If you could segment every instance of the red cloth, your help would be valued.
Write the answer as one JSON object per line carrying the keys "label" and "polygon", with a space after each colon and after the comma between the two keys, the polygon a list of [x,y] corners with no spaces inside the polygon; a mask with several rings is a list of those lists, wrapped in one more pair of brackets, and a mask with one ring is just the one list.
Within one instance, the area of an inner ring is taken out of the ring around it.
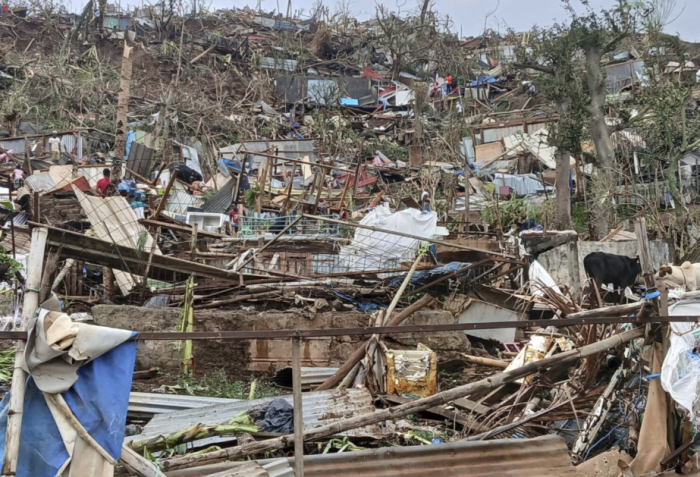
{"label": "red cloth", "polygon": [[103,198],[107,196],[108,188],[110,183],[110,179],[108,178],[104,178],[104,177],[98,181],[96,185],[96,188],[99,195]]}

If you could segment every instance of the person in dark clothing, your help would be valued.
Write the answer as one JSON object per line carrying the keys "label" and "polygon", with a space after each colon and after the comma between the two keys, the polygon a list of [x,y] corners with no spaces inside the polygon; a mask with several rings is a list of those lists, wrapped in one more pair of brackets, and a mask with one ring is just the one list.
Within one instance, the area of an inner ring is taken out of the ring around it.
{"label": "person in dark clothing", "polygon": [[196,181],[203,181],[203,177],[200,173],[185,165],[183,164],[176,166],[171,166],[169,169],[171,173],[176,169],[178,173],[178,178],[190,184]]}

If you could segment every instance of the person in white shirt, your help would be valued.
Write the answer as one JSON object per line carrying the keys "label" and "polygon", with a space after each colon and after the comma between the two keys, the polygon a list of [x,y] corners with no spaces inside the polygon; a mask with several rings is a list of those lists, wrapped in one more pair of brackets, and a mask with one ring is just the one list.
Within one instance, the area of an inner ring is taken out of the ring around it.
{"label": "person in white shirt", "polygon": [[57,131],[53,131],[52,136],[48,141],[51,158],[52,160],[56,160],[60,159],[60,150],[61,140],[57,135]]}

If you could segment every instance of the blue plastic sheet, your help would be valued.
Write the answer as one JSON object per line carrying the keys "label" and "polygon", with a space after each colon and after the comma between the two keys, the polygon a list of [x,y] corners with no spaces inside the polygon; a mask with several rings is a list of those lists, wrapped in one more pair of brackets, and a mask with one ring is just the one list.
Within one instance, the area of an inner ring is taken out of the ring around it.
{"label": "blue plastic sheet", "polygon": [[[82,367],[78,371],[78,379],[72,388],[62,395],[76,417],[89,433],[115,460],[120,457],[137,348],[136,341],[128,341]],[[54,477],[69,457],[58,429],[43,395],[39,390],[30,376],[27,381],[18,465],[16,477]],[[9,392],[0,403],[0,458],[4,458],[9,398]]]}
{"label": "blue plastic sheet", "polygon": [[[428,270],[422,270],[414,272],[410,281],[413,286],[421,286],[432,282],[441,277],[465,268],[469,267],[472,263],[454,262],[450,262],[449,264]],[[400,286],[404,279],[405,275],[395,277],[389,282],[389,286]],[[474,275],[474,269],[465,272]]]}
{"label": "blue plastic sheet", "polygon": [[338,292],[331,289],[331,292],[336,296],[344,300],[354,304],[363,312],[376,312],[380,308],[386,308],[386,305],[377,304],[372,302],[367,303],[363,303],[353,298]]}

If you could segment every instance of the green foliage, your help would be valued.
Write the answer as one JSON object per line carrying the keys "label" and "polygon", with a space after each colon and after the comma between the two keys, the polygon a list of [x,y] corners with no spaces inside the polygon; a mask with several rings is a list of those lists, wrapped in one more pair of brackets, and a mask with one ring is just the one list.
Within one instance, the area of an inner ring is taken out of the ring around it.
{"label": "green foliage", "polygon": [[144,230],[139,234],[136,247],[136,251],[139,256],[140,256],[144,249],[150,235],[149,235],[148,231]]}
{"label": "green foliage", "polygon": [[[543,205],[528,204],[522,199],[513,199],[507,202],[500,202],[498,209],[503,230],[507,230],[513,224],[518,225],[527,220],[532,219],[541,224],[545,215],[547,218],[547,223],[553,223],[554,217],[554,199],[546,200]],[[496,212],[496,205],[492,204],[481,211],[481,215],[482,221],[488,224],[492,227],[498,227],[498,218]]]}
{"label": "green foliage", "polygon": [[374,153],[374,151],[378,150],[392,160],[408,160],[409,156],[409,151],[408,147],[401,146],[389,141],[372,141],[365,144],[365,150]]}
{"label": "green foliage", "polygon": [[219,369],[208,375],[200,378],[190,377],[178,376],[178,384],[170,389],[174,391],[184,391],[188,394],[235,399],[250,399],[251,388],[254,388],[253,399],[273,396],[277,396],[285,394],[284,390],[271,385],[267,383],[257,383],[253,386],[253,382],[233,381],[229,379],[224,369]]}
{"label": "green foliage", "polygon": [[12,376],[14,367],[15,357],[15,348],[9,348],[4,350],[0,351],[0,383],[5,384],[10,383]]}
{"label": "green foliage", "polygon": [[257,199],[261,192],[260,184],[253,184],[249,189],[245,191],[244,196],[245,203],[248,208],[254,208],[256,205]]}
{"label": "green foliage", "polygon": [[0,247],[0,264],[9,264],[10,266],[6,273],[6,276],[13,276],[24,267],[17,261],[12,258],[12,257],[4,248]]}
{"label": "green foliage", "polygon": [[586,233],[588,230],[590,220],[589,213],[586,207],[584,202],[572,202],[571,211],[574,228],[577,233],[580,234]]}

